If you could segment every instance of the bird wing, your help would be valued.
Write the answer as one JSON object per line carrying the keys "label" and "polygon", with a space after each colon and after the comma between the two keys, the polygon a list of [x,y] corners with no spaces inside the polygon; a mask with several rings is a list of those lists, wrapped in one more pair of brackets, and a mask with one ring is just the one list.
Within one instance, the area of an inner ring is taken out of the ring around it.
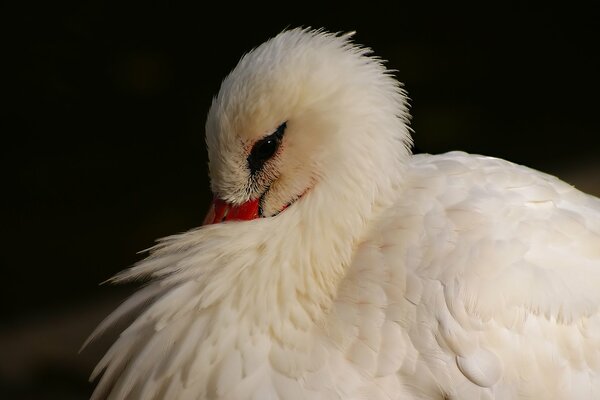
{"label": "bird wing", "polygon": [[416,156],[411,167],[412,175],[399,194],[399,205],[372,222],[371,232],[359,244],[322,331],[322,367],[302,377],[306,385],[329,389],[330,398],[352,399],[357,398],[383,399],[480,398],[512,399],[519,398],[600,398],[600,200],[584,194],[551,176],[498,159],[454,152],[438,156]]}
{"label": "bird wing", "polygon": [[[488,392],[499,398],[600,398],[600,200],[583,193],[554,177],[498,159],[455,152],[443,155],[415,157],[414,173],[394,218],[388,218],[388,235],[399,239],[398,260],[406,269],[405,298],[416,305],[414,320],[408,330],[410,338],[409,345],[418,352],[417,360],[430,370],[441,392],[461,398],[477,398]],[[415,372],[400,366],[400,374]]]}

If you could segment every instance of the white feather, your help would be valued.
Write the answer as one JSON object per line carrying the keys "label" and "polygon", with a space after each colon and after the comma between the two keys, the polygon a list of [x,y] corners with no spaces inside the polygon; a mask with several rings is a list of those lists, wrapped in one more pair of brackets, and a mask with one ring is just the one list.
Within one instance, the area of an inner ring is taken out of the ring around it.
{"label": "white feather", "polygon": [[[151,278],[151,283],[126,302],[97,329],[97,334],[127,315],[137,315],[98,364],[92,378],[104,371],[93,398],[130,399],[551,399],[600,399],[600,200],[584,194],[554,177],[498,159],[455,152],[439,155],[411,155],[406,97],[399,84],[368,50],[349,43],[351,35],[338,36],[319,31],[296,29],[284,32],[246,55],[223,83],[206,120],[212,190],[221,198],[237,205],[260,195],[266,218],[207,226],[162,240],[145,260],[114,278],[114,282]],[[286,129],[279,153],[266,164],[259,178],[250,176],[247,159],[251,146],[286,121]]]}

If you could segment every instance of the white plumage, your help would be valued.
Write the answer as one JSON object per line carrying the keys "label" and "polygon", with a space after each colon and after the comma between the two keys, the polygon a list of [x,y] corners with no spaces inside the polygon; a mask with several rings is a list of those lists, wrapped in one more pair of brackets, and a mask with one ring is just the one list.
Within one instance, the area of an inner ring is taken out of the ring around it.
{"label": "white plumage", "polygon": [[237,219],[251,220],[213,224],[162,240],[148,258],[113,280],[152,279],[98,327],[97,334],[127,314],[135,318],[96,367],[93,378],[104,371],[93,398],[138,399],[600,399],[600,200],[583,193],[553,177],[500,159],[455,152],[439,155],[411,155],[405,94],[389,72],[366,49],[350,44],[350,36],[296,29],[282,33],[244,56],[224,82],[210,110],[206,127],[212,189],[218,199],[212,219]]}

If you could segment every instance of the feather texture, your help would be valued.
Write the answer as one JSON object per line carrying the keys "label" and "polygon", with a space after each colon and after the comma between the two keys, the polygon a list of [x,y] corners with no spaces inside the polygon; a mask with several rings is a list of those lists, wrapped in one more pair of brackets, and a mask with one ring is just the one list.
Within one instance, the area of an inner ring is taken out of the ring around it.
{"label": "feather texture", "polygon": [[[294,202],[282,212],[268,218],[211,225],[163,239],[143,262],[113,278],[115,282],[150,278],[150,282],[101,324],[97,334],[127,315],[136,315],[99,363],[91,378],[101,376],[93,398],[127,399],[594,399],[600,397],[600,201],[549,175],[499,159],[456,152],[439,155],[410,155],[405,93],[377,59],[368,56],[368,50],[350,44],[350,37],[299,29],[284,32],[244,57],[225,81],[208,115],[207,130],[213,191],[228,201],[241,204],[259,193],[267,211]],[[245,166],[245,151],[282,121],[288,121],[281,154],[268,163],[262,180],[252,181]]]}

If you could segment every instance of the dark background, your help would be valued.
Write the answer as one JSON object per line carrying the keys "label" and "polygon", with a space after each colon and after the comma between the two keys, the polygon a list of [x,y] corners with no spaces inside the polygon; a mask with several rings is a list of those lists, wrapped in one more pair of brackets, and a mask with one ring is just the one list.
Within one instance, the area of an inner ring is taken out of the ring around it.
{"label": "dark background", "polygon": [[573,4],[563,7],[505,3],[497,6],[445,5],[429,3],[385,5],[365,1],[360,7],[313,5],[306,3],[255,4],[241,8],[233,3],[191,6],[169,1],[128,2],[82,1],[4,6],[2,14],[3,72],[2,141],[3,204],[0,345],[0,398],[84,399],[92,392],[86,378],[108,343],[104,340],[78,355],[77,350],[89,332],[133,287],[114,288],[97,284],[143,257],[135,252],[151,246],[155,239],[200,225],[209,199],[203,124],[211,100],[224,77],[243,53],[289,26],[324,27],[332,31],[358,30],[354,40],[373,48],[403,80],[411,98],[415,142],[420,151],[435,153],[456,149],[501,157],[555,174],[586,191],[600,195],[599,41],[598,16],[591,8]]}

